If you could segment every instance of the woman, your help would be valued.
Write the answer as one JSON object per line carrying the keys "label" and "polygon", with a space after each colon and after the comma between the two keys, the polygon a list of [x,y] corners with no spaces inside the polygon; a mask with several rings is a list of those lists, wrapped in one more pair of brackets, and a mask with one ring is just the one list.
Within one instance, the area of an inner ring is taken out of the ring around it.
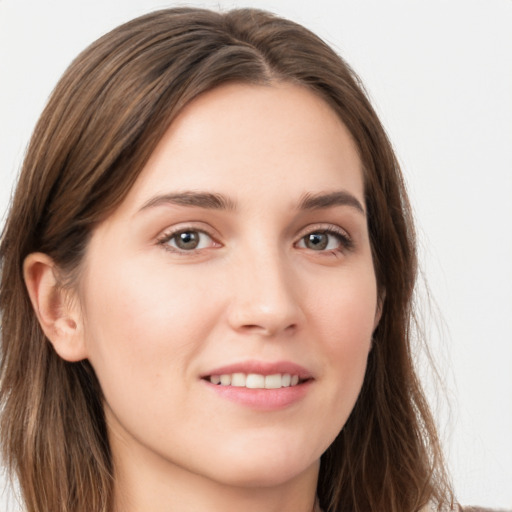
{"label": "woman", "polygon": [[439,510],[454,508],[434,424],[413,367],[410,348],[411,302],[416,270],[414,232],[400,171],[388,140],[354,73],[328,46],[301,26],[256,10],[238,10],[223,14],[187,8],[154,12],[119,27],[86,49],[64,74],[35,130],[1,242],[2,380],[2,442],[5,459],[18,478],[27,511],[79,511],[199,510],[340,511],[416,511],[429,506]]}

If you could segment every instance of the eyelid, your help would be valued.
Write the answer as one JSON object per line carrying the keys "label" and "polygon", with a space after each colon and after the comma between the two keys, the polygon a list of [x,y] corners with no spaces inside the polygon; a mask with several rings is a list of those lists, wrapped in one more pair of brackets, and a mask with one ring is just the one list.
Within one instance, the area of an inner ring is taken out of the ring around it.
{"label": "eyelid", "polygon": [[[296,244],[300,243],[307,235],[317,232],[321,232],[333,235],[339,238],[342,247],[335,251],[341,252],[354,249],[354,243],[352,238],[346,230],[335,224],[327,223],[315,223],[307,226],[300,231]],[[318,253],[325,253],[334,252],[331,250],[327,250],[323,251],[318,251]]]}
{"label": "eyelid", "polygon": [[[219,236],[211,232],[214,230],[206,228],[203,223],[199,226],[193,222],[183,223],[168,228],[161,232],[161,234],[157,236],[156,243],[161,246],[166,250],[175,254],[182,255],[191,255],[213,248],[221,247],[222,245],[218,240]],[[185,250],[169,245],[168,242],[175,236],[180,233],[186,232],[188,231],[198,232],[207,236],[212,240],[211,246],[207,248]]]}

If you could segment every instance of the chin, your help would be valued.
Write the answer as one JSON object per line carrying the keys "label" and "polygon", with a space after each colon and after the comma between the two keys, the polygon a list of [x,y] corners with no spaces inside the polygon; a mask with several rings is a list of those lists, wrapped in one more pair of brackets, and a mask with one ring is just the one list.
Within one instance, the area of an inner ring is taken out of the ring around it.
{"label": "chin", "polygon": [[222,458],[224,462],[215,468],[215,479],[225,484],[240,487],[270,487],[283,484],[293,480],[310,471],[317,472],[320,464],[319,456],[306,457],[305,450],[289,449],[274,449],[258,447],[254,450],[244,450],[235,452],[231,458],[227,452]]}
{"label": "chin", "polygon": [[234,487],[261,489],[262,488],[269,488],[282,485],[292,481],[298,478],[302,475],[310,471],[317,471],[319,467],[319,461],[316,461],[308,467],[294,468],[284,465],[278,465],[271,463],[262,465],[262,467],[247,466],[239,468],[235,471],[223,471],[215,475],[216,480],[226,485]]}

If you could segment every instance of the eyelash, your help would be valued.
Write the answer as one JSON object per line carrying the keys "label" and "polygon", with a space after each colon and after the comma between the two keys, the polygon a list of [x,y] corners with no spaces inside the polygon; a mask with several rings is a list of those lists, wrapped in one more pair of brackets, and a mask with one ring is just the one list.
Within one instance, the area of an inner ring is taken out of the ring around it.
{"label": "eyelash", "polygon": [[[317,226],[308,226],[307,231],[304,232],[293,246],[297,246],[301,243],[304,243],[307,236],[318,234],[327,235],[336,238],[339,243],[339,247],[316,251],[307,247],[298,247],[301,249],[308,250],[322,254],[328,255],[337,254],[353,250],[354,244],[349,235],[342,229],[335,225],[319,225]],[[194,255],[206,249],[206,248],[193,249],[189,250],[171,246],[169,242],[179,235],[187,233],[197,233],[201,236],[207,236],[212,241],[213,247],[221,247],[220,243],[215,241],[214,237],[204,230],[189,225],[189,227],[180,227],[164,233],[157,240],[157,244],[162,246],[166,250],[178,255]]]}
{"label": "eyelash", "polygon": [[[324,255],[337,255],[354,249],[354,243],[346,231],[336,225],[329,224],[329,225],[308,226],[307,230],[300,238],[296,245],[304,242],[307,236],[318,234],[324,234],[336,238],[339,243],[339,247],[317,251],[310,249],[313,252],[317,252]],[[307,250],[307,247],[300,247],[303,248]]]}
{"label": "eyelash", "polygon": [[158,245],[160,245],[166,250],[175,254],[182,255],[193,255],[205,249],[203,248],[187,250],[172,246],[168,243],[179,235],[189,233],[195,233],[209,237],[216,248],[221,246],[221,244],[215,241],[214,237],[204,230],[190,226],[188,227],[180,227],[164,233],[157,240]]}

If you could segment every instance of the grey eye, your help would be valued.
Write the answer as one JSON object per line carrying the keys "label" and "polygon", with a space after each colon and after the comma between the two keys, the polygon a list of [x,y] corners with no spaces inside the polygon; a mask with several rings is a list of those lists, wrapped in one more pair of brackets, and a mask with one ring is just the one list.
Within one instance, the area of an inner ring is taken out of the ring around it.
{"label": "grey eye", "polygon": [[298,247],[320,252],[321,251],[328,251],[337,250],[349,244],[343,235],[336,232],[326,230],[324,231],[314,231],[302,237],[299,242]]}
{"label": "grey eye", "polygon": [[311,233],[304,237],[304,242],[305,246],[309,249],[316,250],[324,250],[328,246],[329,240],[329,235],[326,233],[319,232],[315,233]]}
{"label": "grey eye", "polygon": [[185,230],[174,234],[168,241],[168,245],[182,251],[190,251],[207,247],[211,245],[212,241],[210,236],[203,232],[195,230]]}

